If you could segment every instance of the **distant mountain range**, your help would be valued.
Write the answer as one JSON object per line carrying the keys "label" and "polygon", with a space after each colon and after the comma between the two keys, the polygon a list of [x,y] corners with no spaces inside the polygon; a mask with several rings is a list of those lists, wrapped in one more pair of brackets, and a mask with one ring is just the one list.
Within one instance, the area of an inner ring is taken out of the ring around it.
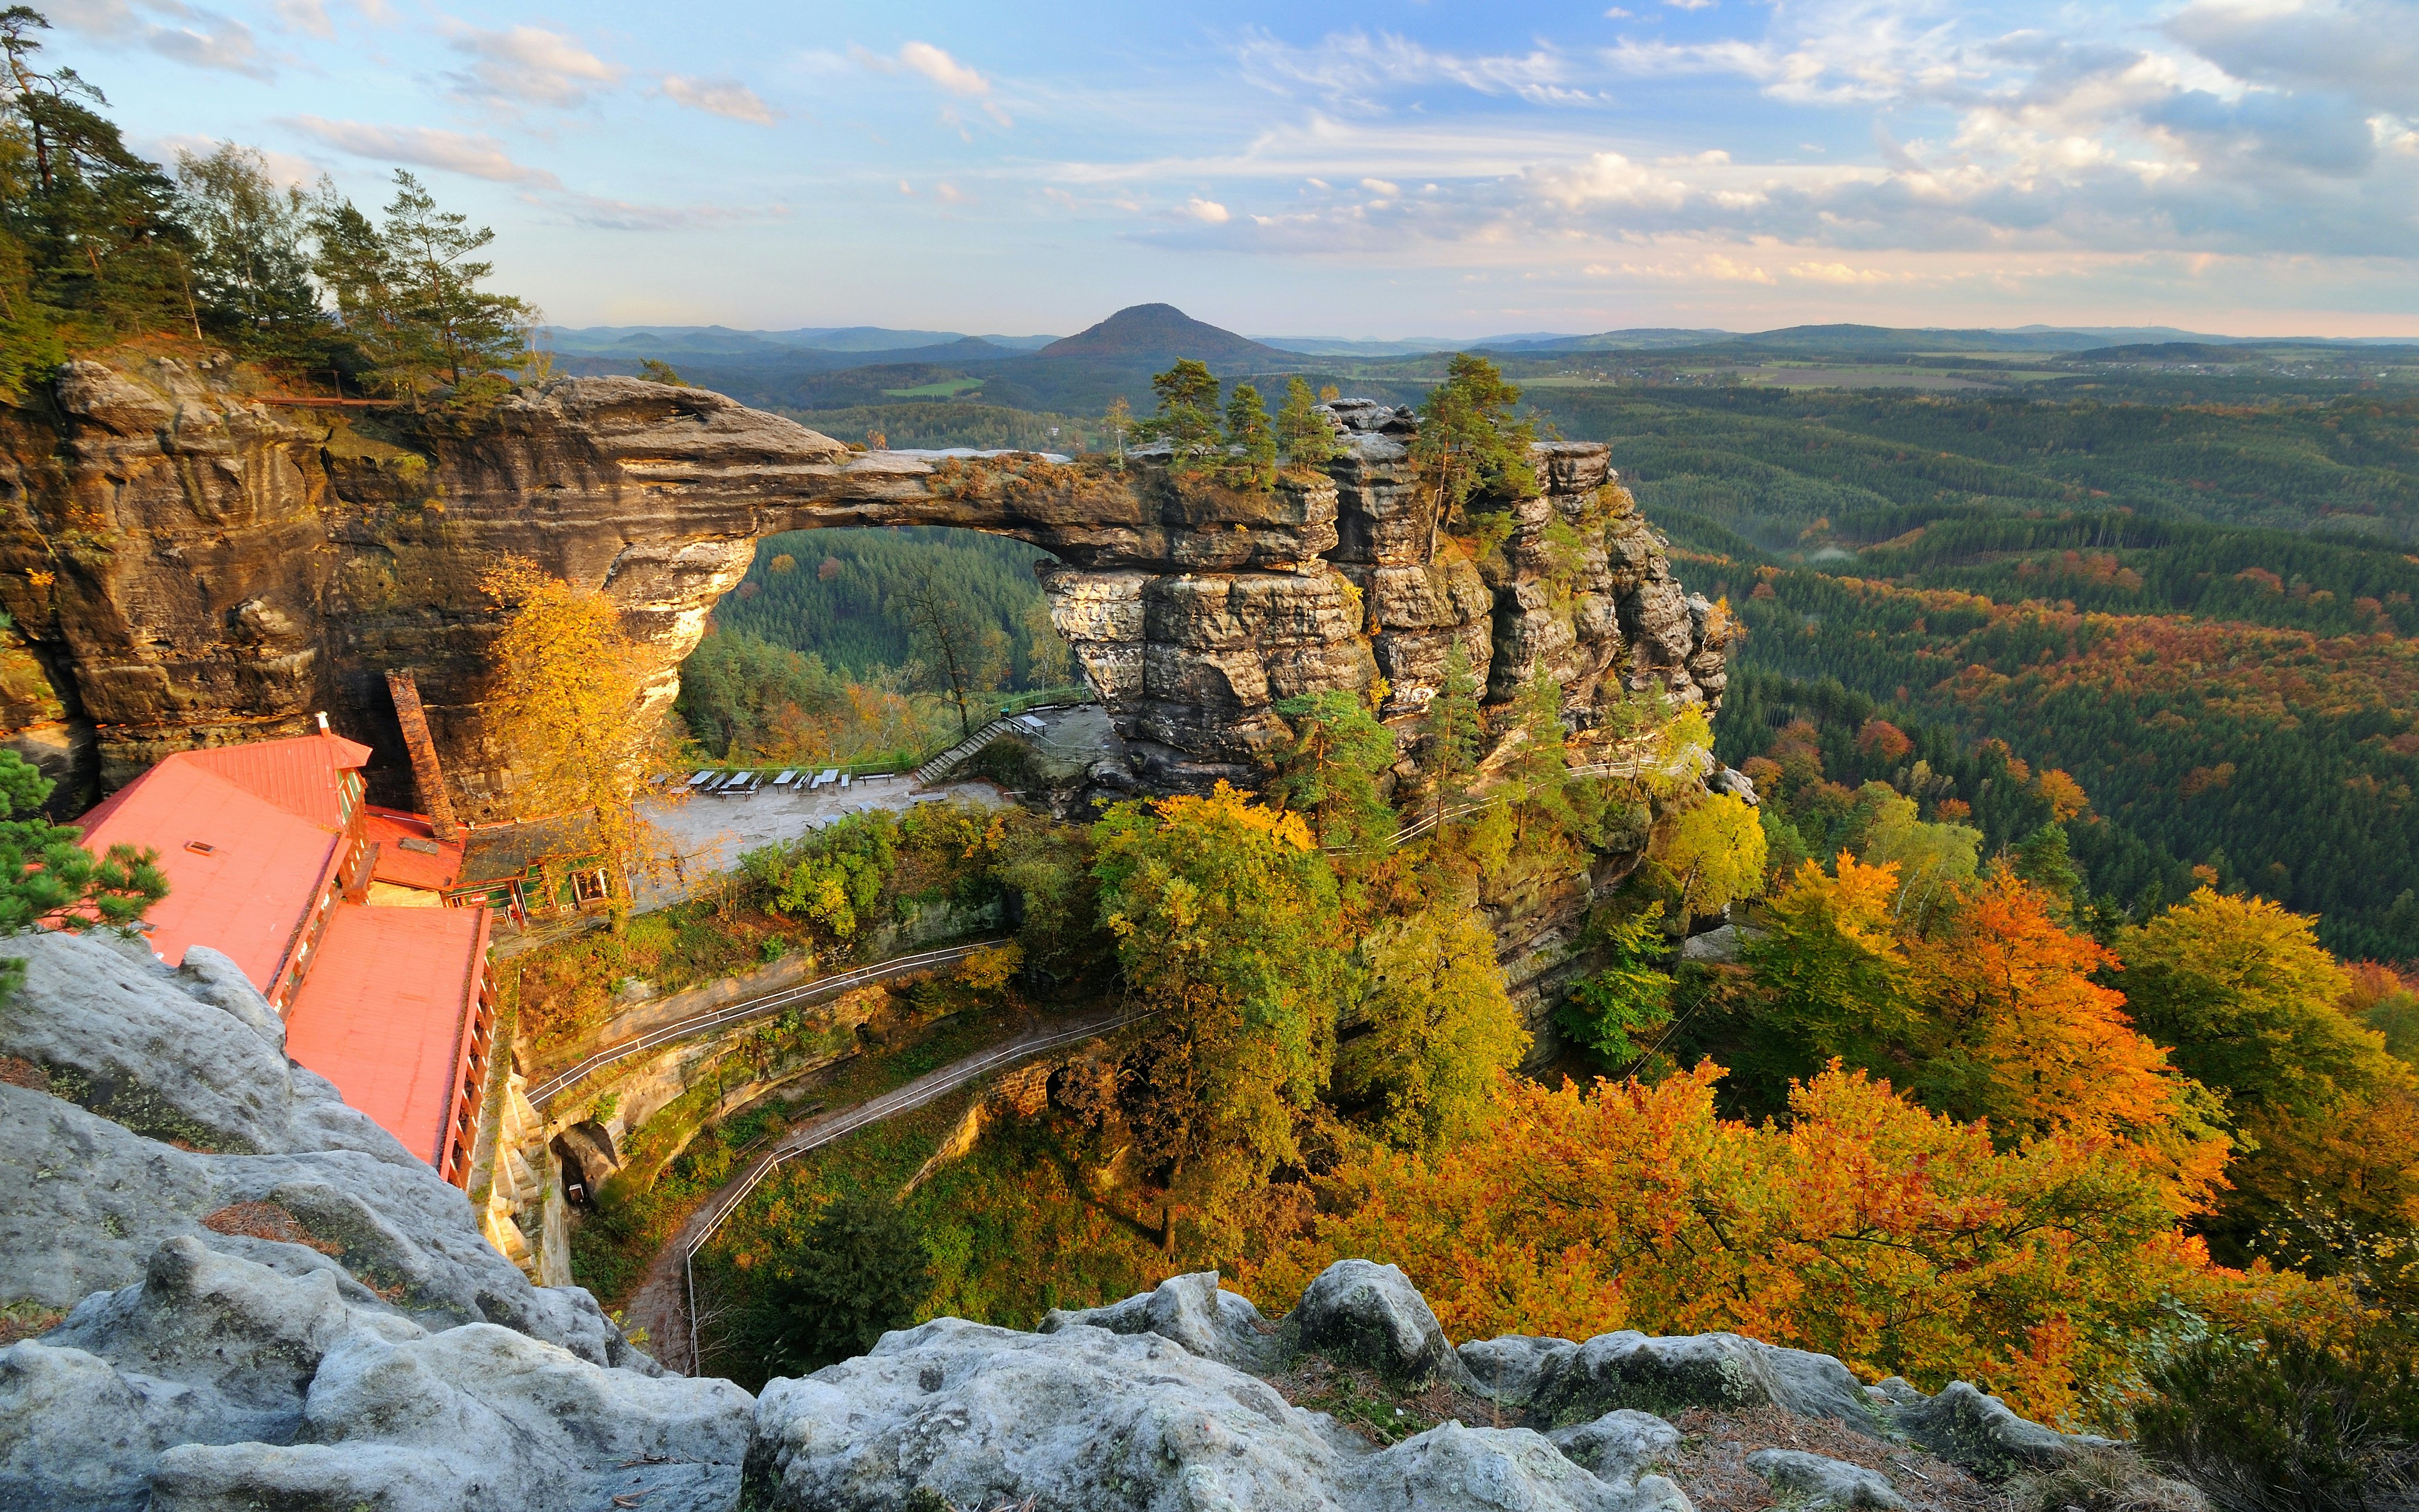
{"label": "distant mountain range", "polygon": [[2408,345],[2409,338],[2270,338],[2202,333],[2164,327],[1888,328],[1858,325],[1813,325],[1749,333],[1712,329],[1637,328],[1586,334],[1526,332],[1459,340],[1442,337],[1364,339],[1241,335],[1192,318],[1170,304],[1129,306],[1075,336],[985,334],[864,326],[743,332],[721,326],[625,326],[550,329],[547,334],[557,353],[566,357],[739,359],[816,370],[881,363],[982,362],[1034,354],[1111,361],[1164,361],[1182,354],[1219,365],[1278,361],[1293,355],[1379,359],[1466,349],[1530,353],[1665,349],[1738,344],[1765,350],[1887,348],[1901,351],[1917,340],[1938,350],[2072,352],[2108,347],[2172,344],[2332,346]]}

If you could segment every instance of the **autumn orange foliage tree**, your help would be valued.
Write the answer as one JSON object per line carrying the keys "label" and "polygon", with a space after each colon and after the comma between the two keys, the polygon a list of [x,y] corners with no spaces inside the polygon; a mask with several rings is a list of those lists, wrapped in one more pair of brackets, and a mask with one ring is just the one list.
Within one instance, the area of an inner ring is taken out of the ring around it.
{"label": "autumn orange foliage tree", "polygon": [[1934,1391],[1951,1378],[1971,1379],[2034,1418],[2093,1417],[2128,1386],[2147,1339],[2193,1312],[2303,1297],[2310,1283],[2219,1272],[2174,1225],[2169,1186],[2105,1134],[2072,1129],[1999,1149],[1985,1127],[1929,1112],[1896,1095],[1888,1083],[1836,1065],[1792,1088],[1787,1118],[1754,1123],[1719,1119],[1714,1097],[1722,1068],[1709,1062],[1651,1087],[1635,1081],[1551,1089],[1505,1077],[1495,1119],[1467,1139],[1434,1156],[1361,1146],[1322,1183],[1320,1212],[1308,1230],[1241,1270],[1240,1283],[1266,1306],[1285,1306],[1325,1264],[1351,1255],[1401,1265],[1456,1339],[1517,1332],[1579,1338],[1624,1327],[1662,1334],[1723,1330],[1837,1355],[1868,1379],[1897,1373]]}

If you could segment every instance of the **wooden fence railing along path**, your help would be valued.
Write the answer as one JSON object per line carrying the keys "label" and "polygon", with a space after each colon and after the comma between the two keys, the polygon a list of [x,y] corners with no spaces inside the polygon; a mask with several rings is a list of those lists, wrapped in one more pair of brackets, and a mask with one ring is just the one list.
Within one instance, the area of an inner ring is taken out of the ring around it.
{"label": "wooden fence railing along path", "polygon": [[603,1048],[532,1088],[527,1095],[532,1104],[543,1112],[553,1100],[593,1074],[627,1057],[880,981],[936,969],[962,961],[975,952],[1004,943],[994,939],[960,944],[893,958],[806,982],[686,1018]]}
{"label": "wooden fence railing along path", "polygon": [[1066,1045],[1099,1037],[1151,1016],[1152,1010],[1093,1018],[1075,1025],[1037,1029],[999,1046],[965,1057],[852,1107],[823,1116],[796,1129],[767,1148],[685,1224],[671,1243],[679,1248],[685,1294],[689,1374],[697,1373],[699,1358],[693,1260],[753,1191],[784,1163],[880,1122],[922,1106],[993,1072],[1008,1068]]}

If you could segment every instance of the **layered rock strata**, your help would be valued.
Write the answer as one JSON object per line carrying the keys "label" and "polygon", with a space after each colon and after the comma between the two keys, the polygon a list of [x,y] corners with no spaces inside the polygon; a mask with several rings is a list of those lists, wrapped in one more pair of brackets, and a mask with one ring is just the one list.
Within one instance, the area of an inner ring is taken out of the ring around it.
{"label": "layered rock strata", "polygon": [[1013,535],[1059,559],[1044,577],[1055,612],[1150,786],[1176,787],[1254,774],[1253,759],[1284,732],[1271,705],[1297,693],[1388,684],[1388,717],[1405,722],[1432,696],[1447,642],[1461,640],[1500,701],[1539,666],[1564,684],[1576,724],[1616,685],[1657,683],[1683,702],[1719,694],[1721,629],[1687,600],[1597,445],[1541,447],[1538,497],[1481,502],[1511,524],[1501,548],[1477,555],[1411,474],[1410,412],[1352,400],[1331,407],[1347,452],[1325,477],[1289,475],[1267,493],[1179,480],[1146,456],[1128,469],[1026,455],[946,459],[862,451],[710,393],[617,378],[556,379],[469,416],[304,409],[260,399],[230,364],[146,358],[116,366],[81,360],[0,419],[0,605],[13,618],[15,643],[0,648],[0,723],[81,795],[116,786],[168,749],[303,731],[316,709],[375,749],[374,796],[410,802],[410,772],[385,673],[411,668],[463,817],[502,818],[512,808],[512,770],[483,720],[497,612],[478,584],[507,555],[609,594],[651,650],[660,697],[764,534],[824,526],[944,525]]}

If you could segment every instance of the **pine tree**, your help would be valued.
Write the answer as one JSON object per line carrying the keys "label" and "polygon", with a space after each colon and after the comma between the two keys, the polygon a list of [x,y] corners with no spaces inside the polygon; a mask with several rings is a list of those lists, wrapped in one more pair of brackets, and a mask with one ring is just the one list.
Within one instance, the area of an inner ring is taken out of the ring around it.
{"label": "pine tree", "polygon": [[1233,390],[1226,404],[1225,439],[1228,455],[1227,472],[1237,486],[1261,491],[1272,490],[1275,482],[1277,443],[1266,408],[1255,385],[1240,381]]}
{"label": "pine tree", "polygon": [[1440,824],[1449,809],[1460,801],[1476,768],[1480,740],[1479,687],[1465,648],[1457,638],[1450,644],[1441,683],[1422,720],[1422,760],[1431,785],[1432,811]]}
{"label": "pine tree", "polygon": [[1463,352],[1451,359],[1446,380],[1430,392],[1421,408],[1421,427],[1411,446],[1411,460],[1432,479],[1435,492],[1431,534],[1472,495],[1482,490],[1511,494],[1533,493],[1537,483],[1527,453],[1534,440],[1533,423],[1512,419],[1521,393],[1489,361]]}
{"label": "pine tree", "polygon": [[1159,399],[1158,413],[1134,427],[1143,439],[1169,442],[1174,464],[1179,468],[1196,467],[1215,457],[1222,440],[1219,412],[1220,382],[1201,362],[1185,358],[1151,378],[1152,387]]}
{"label": "pine tree", "polygon": [[1306,381],[1299,376],[1291,378],[1275,423],[1276,436],[1287,462],[1293,466],[1321,470],[1338,456],[1342,450],[1331,423],[1316,409],[1319,401]]}

